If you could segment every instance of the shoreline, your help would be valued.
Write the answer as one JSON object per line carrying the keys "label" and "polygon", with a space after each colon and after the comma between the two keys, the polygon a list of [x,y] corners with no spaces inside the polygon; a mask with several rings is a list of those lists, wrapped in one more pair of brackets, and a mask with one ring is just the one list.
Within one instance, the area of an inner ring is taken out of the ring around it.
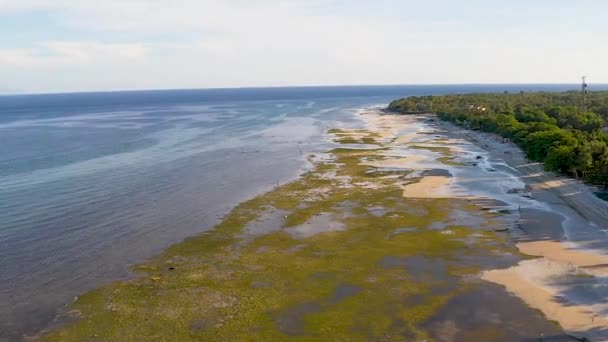
{"label": "shoreline", "polygon": [[[525,260],[512,267],[484,272],[481,278],[505,287],[509,292],[524,300],[528,305],[541,311],[549,318],[557,321],[567,331],[578,338],[587,338],[592,340],[603,341],[608,339],[607,293],[599,292],[595,303],[577,304],[576,296],[586,297],[580,293],[584,287],[600,286],[608,273],[607,232],[598,227],[608,227],[608,204],[593,194],[593,188],[576,180],[553,174],[542,169],[542,164],[529,162],[517,146],[494,134],[467,130],[437,118],[436,127],[462,137],[489,153],[493,158],[502,160],[521,177],[532,197],[549,205],[549,209],[557,217],[554,222],[537,219],[537,213],[520,210],[520,227],[524,234],[515,238],[516,246],[521,253],[535,259]],[[548,223],[554,227],[539,227]]]}
{"label": "shoreline", "polygon": [[[280,185],[295,181],[312,168],[306,155],[326,148],[318,146],[326,140],[318,137],[326,133],[322,126],[350,114],[345,108],[350,102],[336,104],[320,102],[310,106],[311,114],[299,112],[302,103],[286,104],[274,113],[296,109],[295,117],[278,117],[271,113],[267,122],[247,126],[248,115],[222,118],[227,130],[216,130],[212,121],[227,114],[227,109],[219,109],[208,116],[209,109],[184,108],[184,113],[194,113],[177,126],[192,127],[188,134],[209,129],[208,134],[190,139],[188,135],[175,134],[176,140],[184,139],[184,144],[176,144],[166,149],[135,149],[140,157],[125,165],[116,165],[112,171],[89,169],[90,175],[82,175],[87,182],[86,186],[67,177],[63,186],[34,185],[31,189],[45,189],[45,196],[30,199],[18,193],[7,197],[14,209],[2,213],[18,217],[21,211],[28,219],[15,226],[14,233],[10,231],[13,225],[9,220],[8,238],[1,266],[5,266],[0,281],[0,339],[19,340],[22,335],[35,333],[52,325],[57,316],[63,314],[76,297],[115,282],[132,278],[131,266],[146,262],[189,237],[197,236],[214,227],[239,203],[261,195]],[[229,111],[249,113],[248,105],[234,104]],[[28,205],[51,203],[53,210],[45,210],[44,205],[30,211]],[[339,107],[334,114],[316,114],[325,110]],[[170,121],[171,116],[154,116],[160,122]],[[195,124],[197,119],[209,119],[210,124]],[[114,120],[131,120],[118,114]],[[275,108],[273,104],[261,104],[262,108]],[[261,147],[267,147],[271,152],[262,154]],[[233,135],[229,140],[212,138]],[[163,146],[162,140],[174,135],[168,134],[158,141]],[[139,158],[150,162],[140,166]],[[168,164],[164,159],[180,158]],[[212,144],[205,144],[206,139],[215,140]],[[159,124],[159,129],[164,132],[166,127]],[[54,190],[66,194],[61,197]],[[32,227],[40,227],[39,233]]]}
{"label": "shoreline", "polygon": [[[377,109],[360,112],[367,122],[367,129],[333,129],[329,132],[340,146],[328,152],[310,156],[315,168],[293,182],[279,186],[267,193],[240,204],[213,230],[173,246],[157,257],[135,268],[142,276],[132,281],[116,283],[81,296],[72,307],[73,323],[40,336],[44,340],[79,340],[92,336],[108,339],[129,336],[181,339],[236,339],[255,336],[267,339],[341,337],[345,339],[404,338],[411,340],[435,339],[439,341],[508,339],[517,340],[537,338],[545,333],[568,341],[559,327],[498,286],[481,280],[479,274],[484,271],[511,266],[521,260],[505,232],[514,218],[509,208],[522,199],[513,194],[506,194],[503,202],[484,197],[481,185],[494,176],[498,182],[514,186],[520,183],[501,172],[495,173],[474,165],[475,151],[470,143],[450,138],[424,120],[382,115]],[[429,184],[442,195],[436,197],[424,184]],[[498,209],[492,211],[481,210],[489,204]],[[487,300],[500,304],[487,308]]]}
{"label": "shoreline", "polygon": [[[4,304],[10,308],[11,302],[19,304],[14,306],[14,313],[9,311],[3,311],[1,316],[5,325],[0,328],[0,341],[17,341],[26,336],[63,325],[64,321],[70,321],[69,308],[75,299],[99,288],[118,282],[136,279],[140,276],[133,270],[133,266],[146,262],[165,252],[170,247],[192,237],[198,236],[215,227],[232,209],[248,199],[254,198],[270,191],[279,185],[293,182],[309,171],[312,166],[307,158],[303,157],[287,167],[282,168],[277,181],[263,183],[259,182],[246,188],[242,187],[240,192],[228,199],[223,198],[219,205],[207,208],[208,212],[199,223],[181,231],[164,235],[165,239],[160,242],[152,241],[156,246],[141,253],[133,253],[136,257],[126,258],[122,252],[120,261],[107,268],[111,271],[104,270],[84,281],[91,273],[85,274],[75,273],[74,279],[67,279],[65,288],[69,289],[62,293],[63,288],[56,284],[57,280],[49,275],[48,283],[38,288],[34,295],[15,290],[14,294],[8,291],[4,292],[8,300]],[[43,302],[40,306],[31,305],[28,301],[37,296],[53,298],[47,302]],[[146,244],[148,235],[144,235],[144,239],[140,243]],[[29,305],[25,310],[18,305]],[[111,261],[118,260],[112,257]],[[56,296],[61,300],[55,300]],[[102,243],[106,241],[95,241]]]}
{"label": "shoreline", "polygon": [[126,271],[114,274],[109,278],[98,281],[94,284],[83,287],[79,292],[74,292],[72,296],[67,297],[66,301],[47,310],[42,313],[31,316],[33,323],[13,329],[11,325],[5,330],[0,329],[0,342],[8,341],[37,340],[39,335],[54,331],[74,321],[73,312],[70,308],[80,297],[101,288],[117,283],[139,279],[142,275],[134,268],[156,258],[173,246],[206,233],[223,221],[225,216],[229,214],[237,205],[262,195],[280,186],[296,181],[313,168],[311,161],[303,155],[297,161],[300,166],[290,166],[294,172],[285,172],[280,181],[264,184],[259,184],[243,193],[239,194],[240,199],[224,203],[224,208],[214,211],[209,217],[210,223],[177,241],[164,243],[164,245],[143,256],[139,257],[128,263],[124,263]]}

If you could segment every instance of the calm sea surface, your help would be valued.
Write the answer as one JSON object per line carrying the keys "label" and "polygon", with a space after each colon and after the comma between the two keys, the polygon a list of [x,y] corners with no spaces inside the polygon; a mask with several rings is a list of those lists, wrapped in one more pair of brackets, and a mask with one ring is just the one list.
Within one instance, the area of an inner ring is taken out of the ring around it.
{"label": "calm sea surface", "polygon": [[60,310],[79,294],[105,283],[129,276],[129,266],[162,251],[167,246],[209,229],[237,203],[296,177],[306,166],[306,154],[329,148],[323,132],[334,126],[359,125],[355,113],[363,107],[383,105],[400,96],[470,92],[575,89],[575,86],[520,85],[472,86],[407,86],[229,89],[0,96],[0,338],[11,338],[48,326]]}

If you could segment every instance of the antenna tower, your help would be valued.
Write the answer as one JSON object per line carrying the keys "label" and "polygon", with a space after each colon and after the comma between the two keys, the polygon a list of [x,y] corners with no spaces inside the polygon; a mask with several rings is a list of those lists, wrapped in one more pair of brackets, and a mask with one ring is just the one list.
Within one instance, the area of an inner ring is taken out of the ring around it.
{"label": "antenna tower", "polygon": [[582,79],[581,92],[582,90],[582,107],[586,112],[587,106],[587,100],[589,92],[587,80],[587,76],[583,76]]}

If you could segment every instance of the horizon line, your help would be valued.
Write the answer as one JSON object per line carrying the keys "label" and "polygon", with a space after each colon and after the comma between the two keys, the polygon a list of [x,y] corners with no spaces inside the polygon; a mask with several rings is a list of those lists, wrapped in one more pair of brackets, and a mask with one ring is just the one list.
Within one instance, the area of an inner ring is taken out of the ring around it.
{"label": "horizon line", "polygon": [[[377,87],[388,87],[443,86],[538,86],[580,86],[580,83],[534,83],[530,82],[514,83],[501,83],[483,82],[481,83],[431,83],[389,84],[355,84],[313,85],[296,85],[274,86],[259,86],[209,87],[177,88],[145,88],[137,89],[133,88],[129,89],[97,90],[69,91],[60,91],[22,92],[18,91],[14,92],[0,92],[0,97],[7,96],[22,96],[45,95],[57,95],[90,94],[116,93],[125,92],[123,93],[176,91],[235,90],[277,89],[317,88],[348,88]],[[591,88],[595,85],[608,86],[608,82],[600,82],[596,83],[591,83]]]}

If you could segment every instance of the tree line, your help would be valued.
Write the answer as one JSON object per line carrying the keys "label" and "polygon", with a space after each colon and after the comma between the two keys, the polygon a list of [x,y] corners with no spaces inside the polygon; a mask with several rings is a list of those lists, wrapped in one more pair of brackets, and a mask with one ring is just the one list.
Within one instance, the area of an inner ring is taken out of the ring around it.
{"label": "tree line", "polygon": [[592,92],[584,99],[583,94],[579,92],[566,92],[560,93],[544,92],[505,94],[476,94],[409,97],[393,101],[389,106],[390,110],[402,113],[435,113],[442,119],[470,129],[496,133],[515,142],[526,154],[529,159],[544,163],[546,170],[559,172],[606,187],[608,183],[608,131],[605,126],[608,121],[608,92]]}

